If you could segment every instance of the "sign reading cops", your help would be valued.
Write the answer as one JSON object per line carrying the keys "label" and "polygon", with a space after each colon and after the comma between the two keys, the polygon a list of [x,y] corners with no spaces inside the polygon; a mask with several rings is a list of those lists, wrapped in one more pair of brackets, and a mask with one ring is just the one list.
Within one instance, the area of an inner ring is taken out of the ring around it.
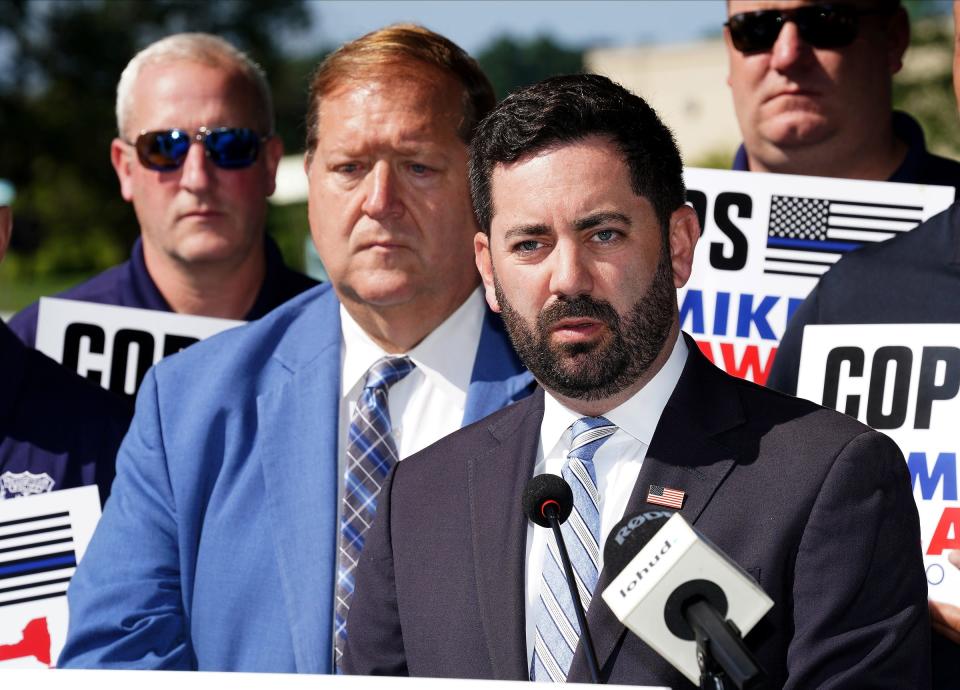
{"label": "sign reading cops", "polygon": [[960,504],[958,498],[957,455],[960,450],[960,324],[912,324],[908,325],[821,325],[805,327],[799,373],[798,395],[846,413],[891,436],[906,457],[919,514],[930,598],[960,604],[960,572],[946,561],[946,552],[960,548]]}
{"label": "sign reading cops", "polygon": [[909,184],[688,168],[684,172],[689,202],[697,212],[703,233],[695,254],[692,277],[679,294],[681,327],[693,336],[706,356],[730,374],[765,384],[779,343],[790,317],[826,270],[846,252],[908,232],[919,223],[947,208],[954,199],[954,188]]}
{"label": "sign reading cops", "polygon": [[148,369],[159,360],[209,336],[244,323],[240,321],[187,315],[52,298],[40,298],[36,348],[45,354],[99,385],[120,395],[135,395]]}

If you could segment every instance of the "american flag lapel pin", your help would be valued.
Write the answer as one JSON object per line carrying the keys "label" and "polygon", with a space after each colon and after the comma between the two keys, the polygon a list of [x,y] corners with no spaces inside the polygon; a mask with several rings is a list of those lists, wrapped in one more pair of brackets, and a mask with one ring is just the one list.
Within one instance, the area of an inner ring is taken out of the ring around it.
{"label": "american flag lapel pin", "polygon": [[656,485],[650,485],[647,493],[646,502],[680,510],[685,497],[685,491]]}

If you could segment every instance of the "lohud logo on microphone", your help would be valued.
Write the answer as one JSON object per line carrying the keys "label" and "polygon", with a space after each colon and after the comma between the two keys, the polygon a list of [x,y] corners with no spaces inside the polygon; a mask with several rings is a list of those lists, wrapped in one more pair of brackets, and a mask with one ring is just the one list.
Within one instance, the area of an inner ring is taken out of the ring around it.
{"label": "lohud logo on microphone", "polygon": [[630,592],[632,592],[643,579],[651,574],[661,560],[661,557],[666,555],[671,549],[671,544],[669,540],[665,539],[660,549],[655,552],[651,560],[636,571],[634,577],[626,585],[620,589],[620,593],[621,597],[626,598]]}

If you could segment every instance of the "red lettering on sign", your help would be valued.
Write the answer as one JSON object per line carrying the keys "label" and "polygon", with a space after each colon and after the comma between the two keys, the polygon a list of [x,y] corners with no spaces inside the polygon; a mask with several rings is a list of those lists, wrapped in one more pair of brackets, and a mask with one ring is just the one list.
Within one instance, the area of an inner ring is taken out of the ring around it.
{"label": "red lettering on sign", "polygon": [[765,363],[761,367],[759,349],[757,345],[749,345],[745,347],[741,360],[737,362],[733,343],[721,343],[720,347],[723,363],[723,367],[726,372],[737,377],[751,380],[760,385],[765,385],[776,353],[777,348],[771,348]]}
{"label": "red lettering on sign", "polygon": [[960,508],[945,508],[932,537],[926,555],[937,556],[942,554],[944,550],[960,549]]}

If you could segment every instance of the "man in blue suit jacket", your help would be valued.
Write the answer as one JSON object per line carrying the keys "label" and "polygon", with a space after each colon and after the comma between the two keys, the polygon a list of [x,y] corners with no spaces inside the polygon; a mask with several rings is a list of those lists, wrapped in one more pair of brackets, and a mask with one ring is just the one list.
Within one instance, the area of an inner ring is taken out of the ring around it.
{"label": "man in blue suit jacket", "polygon": [[472,240],[477,228],[467,192],[467,141],[480,118],[494,105],[492,90],[476,63],[448,40],[419,27],[397,26],[374,32],[341,48],[323,63],[312,83],[307,162],[311,231],[332,282],[300,295],[262,319],[203,342],[157,365],[146,377],[139,394],[135,419],[119,453],[117,479],[100,523],[69,589],[71,624],[59,666],[227,670],[325,673],[334,669],[333,637],[342,638],[341,615],[351,580],[344,578],[344,536],[354,517],[345,495],[355,491],[340,478],[356,469],[352,450],[365,438],[357,426],[371,377],[362,373],[374,359],[404,354],[415,369],[384,393],[387,439],[400,458],[531,393],[534,382],[511,348],[499,318],[485,309],[472,256]]}

